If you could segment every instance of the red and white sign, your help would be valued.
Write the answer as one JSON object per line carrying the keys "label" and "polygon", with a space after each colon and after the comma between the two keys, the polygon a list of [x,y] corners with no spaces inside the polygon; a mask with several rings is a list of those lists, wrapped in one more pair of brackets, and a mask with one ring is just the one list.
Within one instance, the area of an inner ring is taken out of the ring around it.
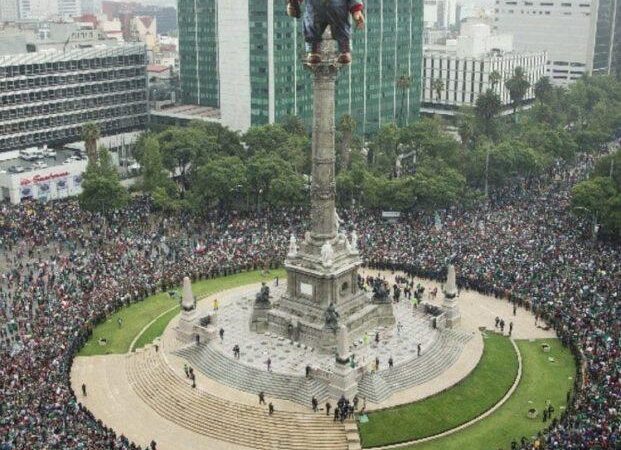
{"label": "red and white sign", "polygon": [[32,184],[37,184],[43,182],[48,181],[59,178],[68,176],[70,172],[64,171],[66,172],[52,173],[45,175],[38,175],[40,174],[35,175],[31,178],[25,178],[20,180],[20,185],[25,186]]}

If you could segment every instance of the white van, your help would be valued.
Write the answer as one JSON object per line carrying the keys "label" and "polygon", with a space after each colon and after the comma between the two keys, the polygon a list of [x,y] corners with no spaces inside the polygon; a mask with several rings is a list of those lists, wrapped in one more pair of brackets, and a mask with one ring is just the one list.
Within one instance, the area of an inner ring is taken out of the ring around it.
{"label": "white van", "polygon": [[27,161],[32,161],[36,160],[41,159],[45,156],[42,150],[37,148],[28,148],[30,149],[25,149],[20,151],[20,158]]}

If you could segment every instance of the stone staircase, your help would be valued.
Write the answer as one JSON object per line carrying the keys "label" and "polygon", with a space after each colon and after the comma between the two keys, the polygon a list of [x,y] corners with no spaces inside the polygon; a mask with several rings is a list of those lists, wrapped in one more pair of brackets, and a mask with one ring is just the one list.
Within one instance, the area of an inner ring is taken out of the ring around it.
{"label": "stone staircase", "polygon": [[161,357],[161,353],[157,353],[150,349],[136,351],[128,356],[126,368],[130,385],[140,398],[162,417],[194,432],[219,440],[242,446],[265,450],[282,449],[352,450],[360,448],[358,439],[351,429],[351,425],[333,422],[331,417],[320,414],[275,411],[272,416],[268,415],[266,408],[256,407],[230,401],[191,387],[189,381],[177,375]]}
{"label": "stone staircase", "polygon": [[381,375],[375,372],[369,372],[363,376],[359,383],[358,392],[360,396],[374,402],[379,401],[375,399],[386,399],[393,393],[393,389],[385,380]]}
{"label": "stone staircase", "polygon": [[442,334],[448,337],[454,341],[460,344],[464,345],[469,342],[472,338],[474,334],[458,329],[443,329]]}
{"label": "stone staircase", "polygon": [[386,399],[395,392],[422,384],[440,375],[454,363],[458,358],[464,345],[473,336],[458,330],[442,330],[433,345],[422,353],[420,357],[415,357],[402,364],[396,363],[392,369],[385,369],[378,372],[365,374],[359,384],[359,395],[373,402],[377,403]]}
{"label": "stone staircase", "polygon": [[262,391],[269,397],[279,398],[294,401],[308,407],[314,395],[322,403],[329,398],[328,389],[322,381],[315,379],[308,379],[303,376],[288,375],[260,370],[229,358],[208,344],[202,344],[198,346],[192,345],[177,350],[175,354],[184,358],[192,366],[211,378],[225,385],[244,391],[256,394]]}

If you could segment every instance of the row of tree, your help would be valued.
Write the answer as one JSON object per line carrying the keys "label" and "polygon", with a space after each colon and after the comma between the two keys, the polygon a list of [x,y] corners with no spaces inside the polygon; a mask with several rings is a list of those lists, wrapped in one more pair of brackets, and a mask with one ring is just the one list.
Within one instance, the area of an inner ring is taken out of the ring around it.
{"label": "row of tree", "polygon": [[[501,117],[500,99],[493,88],[480,96],[474,108],[460,112],[455,134],[449,134],[445,123],[438,119],[424,119],[407,126],[385,125],[373,136],[364,140],[356,132],[356,122],[349,116],[342,116],[337,123],[337,199],[341,206],[356,204],[371,208],[406,210],[417,208],[432,210],[457,205],[468,206],[486,197],[489,191],[514,183],[522,183],[542,174],[558,161],[571,161],[578,151],[592,151],[609,141],[621,126],[621,83],[609,77],[587,78],[577,82],[567,89],[553,87],[547,78],[540,79],[534,87],[536,101],[530,109],[521,110],[523,98],[530,85],[524,72],[520,68],[506,84],[518,115]],[[186,127],[173,127],[142,135],[134,153],[142,168],[142,190],[151,194],[157,206],[168,210],[191,209],[199,212],[215,208],[263,208],[269,206],[300,205],[308,202],[311,163],[310,137],[304,124],[297,117],[287,117],[277,124],[252,128],[242,135],[214,123],[195,122]],[[102,183],[101,176],[108,172],[105,153],[100,154],[97,164],[90,164],[85,177],[85,198],[89,196],[86,188]],[[599,217],[613,217],[598,210]],[[613,227],[614,219],[605,225]],[[98,201],[89,202],[94,208]]]}

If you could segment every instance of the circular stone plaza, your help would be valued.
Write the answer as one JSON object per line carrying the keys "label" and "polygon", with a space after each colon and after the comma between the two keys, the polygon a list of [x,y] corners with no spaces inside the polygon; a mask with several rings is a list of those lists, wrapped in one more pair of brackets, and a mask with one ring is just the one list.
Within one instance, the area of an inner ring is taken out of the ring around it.
{"label": "circular stone plaza", "polygon": [[[357,425],[353,420],[336,421],[324,411],[326,403],[336,406],[339,399],[330,395],[319,371],[334,372],[335,357],[269,332],[254,332],[249,329],[253,301],[262,284],[254,284],[219,292],[197,303],[197,315],[211,318],[217,324],[215,336],[207,342],[185,342],[179,339],[180,315],[171,321],[161,336],[151,344],[128,354],[76,358],[71,373],[74,390],[78,393],[84,383],[89,393],[81,401],[97,418],[135,442],[157,441],[158,449],[191,449],[298,448],[355,449],[361,446]],[[396,321],[393,325],[373,327],[348,347],[356,357],[356,370],[363,372],[356,395],[360,398],[356,413],[364,409],[373,421],[373,411],[415,402],[444,393],[474,374],[480,362],[488,335],[501,331],[495,327],[496,317],[506,321],[504,332],[516,340],[554,340],[555,334],[541,322],[537,327],[535,316],[523,308],[514,309],[510,303],[471,291],[461,291],[457,299],[461,315],[459,325],[451,329],[436,327],[422,309],[425,304],[440,306],[442,285],[426,280],[401,277],[397,280],[424,287],[423,304],[415,306],[405,298],[392,305]],[[486,420],[487,414],[502,406],[510,397],[521,376],[519,371],[512,376],[510,389],[497,398],[487,411],[473,417],[465,426]],[[396,274],[364,270],[361,277],[380,277],[393,285]],[[274,280],[268,283],[274,296],[286,287]],[[260,391],[274,408],[273,415],[259,401]],[[195,376],[194,383],[183,370],[192,366]],[[318,400],[320,411],[312,412],[312,397]],[[306,377],[306,366],[311,366],[311,373]],[[239,357],[232,349],[239,345]]]}

